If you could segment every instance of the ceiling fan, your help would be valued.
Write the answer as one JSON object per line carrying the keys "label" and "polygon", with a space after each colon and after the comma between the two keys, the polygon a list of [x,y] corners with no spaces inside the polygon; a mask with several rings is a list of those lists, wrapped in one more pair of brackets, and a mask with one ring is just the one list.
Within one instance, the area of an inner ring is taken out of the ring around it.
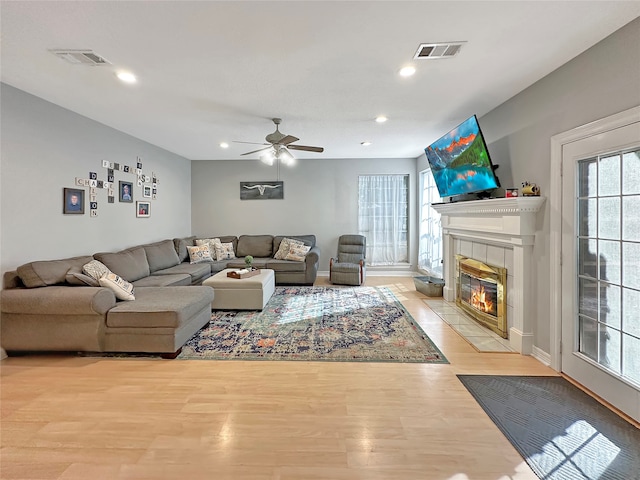
{"label": "ceiling fan", "polygon": [[265,137],[266,143],[245,142],[237,141],[234,143],[242,143],[262,145],[267,145],[259,149],[244,153],[242,155],[249,155],[261,152],[266,153],[260,157],[265,163],[272,164],[274,159],[281,159],[285,163],[293,162],[293,157],[288,150],[296,150],[320,153],[324,151],[323,147],[308,146],[302,145],[292,145],[300,139],[294,136],[282,134],[278,127],[282,120],[278,118],[271,119],[276,126],[275,132],[269,134]]}

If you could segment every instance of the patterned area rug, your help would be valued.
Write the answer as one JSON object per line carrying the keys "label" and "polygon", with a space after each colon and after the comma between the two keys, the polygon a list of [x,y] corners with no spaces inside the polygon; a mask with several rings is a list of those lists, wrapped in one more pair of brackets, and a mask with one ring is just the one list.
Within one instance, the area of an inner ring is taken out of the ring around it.
{"label": "patterned area rug", "polygon": [[183,346],[179,359],[291,360],[310,361],[448,363],[445,357],[422,330],[389,289],[382,287],[276,287],[275,293],[263,311],[213,311],[211,322]]}
{"label": "patterned area rug", "polygon": [[540,478],[544,480],[640,480],[640,430],[561,377],[462,375],[457,376],[480,405]]}

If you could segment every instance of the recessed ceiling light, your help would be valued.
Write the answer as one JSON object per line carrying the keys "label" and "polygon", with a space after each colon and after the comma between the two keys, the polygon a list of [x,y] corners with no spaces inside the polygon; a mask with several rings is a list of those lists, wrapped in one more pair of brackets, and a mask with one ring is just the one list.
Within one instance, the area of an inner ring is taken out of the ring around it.
{"label": "recessed ceiling light", "polygon": [[125,83],[127,83],[132,84],[137,82],[137,79],[135,75],[129,72],[119,72],[116,74],[119,79]]}
{"label": "recessed ceiling light", "polygon": [[219,145],[220,147],[224,149],[229,148],[229,144],[225,142],[221,142]]}
{"label": "recessed ceiling light", "polygon": [[405,66],[399,71],[399,75],[403,76],[404,77],[408,77],[414,75],[416,71],[415,67],[411,66]]}
{"label": "recessed ceiling light", "polygon": [[365,146],[369,146],[373,143],[369,141],[364,141],[360,143],[362,144],[360,145]]}
{"label": "recessed ceiling light", "polygon": [[378,123],[383,123],[387,121],[389,119],[386,116],[382,115],[375,117],[375,121]]}

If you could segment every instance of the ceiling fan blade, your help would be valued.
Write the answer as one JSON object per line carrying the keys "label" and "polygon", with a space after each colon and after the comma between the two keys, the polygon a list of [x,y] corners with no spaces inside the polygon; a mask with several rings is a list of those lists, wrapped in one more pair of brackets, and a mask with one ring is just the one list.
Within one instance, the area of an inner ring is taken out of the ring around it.
{"label": "ceiling fan blade", "polygon": [[248,152],[241,154],[242,155],[248,155],[264,151],[269,149],[272,148],[270,144],[269,146],[256,150]]}
{"label": "ceiling fan blade", "polygon": [[308,151],[311,152],[322,153],[325,149],[322,147],[307,146],[301,145],[288,145],[287,148],[294,150]]}
{"label": "ceiling fan blade", "polygon": [[291,135],[287,135],[284,137],[279,141],[277,143],[285,146],[290,144],[299,140],[300,139],[296,137]]}
{"label": "ceiling fan blade", "polygon": [[258,145],[270,145],[270,144],[263,142],[255,142],[237,141],[233,141],[233,143],[251,144]]}

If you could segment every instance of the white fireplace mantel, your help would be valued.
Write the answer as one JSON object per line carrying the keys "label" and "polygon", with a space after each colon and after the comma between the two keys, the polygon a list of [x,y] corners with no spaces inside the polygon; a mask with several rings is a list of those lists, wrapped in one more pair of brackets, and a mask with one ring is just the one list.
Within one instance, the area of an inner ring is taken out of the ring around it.
{"label": "white fireplace mantel", "polygon": [[536,230],[536,216],[545,201],[545,197],[513,197],[452,203],[434,204],[433,208],[440,213],[443,233],[444,286],[443,295],[447,301],[455,301],[455,256],[454,239],[461,239],[489,245],[497,245],[513,249],[513,271],[508,273],[513,276],[513,291],[509,294],[513,300],[513,316],[510,320],[509,339],[512,347],[522,354],[531,354],[533,347],[532,288],[532,253]]}

